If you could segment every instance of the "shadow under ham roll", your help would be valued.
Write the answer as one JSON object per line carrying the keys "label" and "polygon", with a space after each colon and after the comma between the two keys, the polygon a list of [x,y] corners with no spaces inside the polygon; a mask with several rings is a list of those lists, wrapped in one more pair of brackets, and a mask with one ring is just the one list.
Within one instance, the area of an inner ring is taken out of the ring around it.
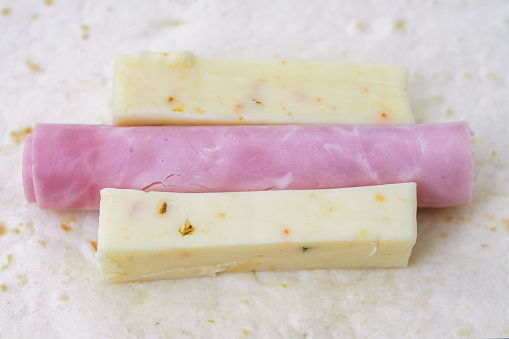
{"label": "shadow under ham roll", "polygon": [[26,198],[30,202],[37,202],[40,208],[55,210],[78,209],[99,209],[100,190],[104,188],[120,188],[150,191],[185,192],[213,192],[320,189],[375,185],[416,181],[419,207],[440,207],[466,205],[470,204],[472,194],[473,166],[471,131],[465,122],[453,123],[381,126],[377,125],[290,125],[268,126],[170,126],[126,127],[99,125],[38,124],[26,141],[23,162],[23,179]]}

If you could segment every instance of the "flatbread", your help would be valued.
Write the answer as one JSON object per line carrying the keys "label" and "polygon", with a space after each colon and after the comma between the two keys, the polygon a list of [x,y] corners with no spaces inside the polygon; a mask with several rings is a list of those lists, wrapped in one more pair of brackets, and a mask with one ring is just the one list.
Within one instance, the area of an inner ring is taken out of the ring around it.
{"label": "flatbread", "polygon": [[[509,310],[507,306],[509,275],[509,156],[509,114],[507,63],[509,56],[509,15],[506,1],[432,1],[304,2],[285,1],[217,2],[195,1],[131,1],[118,4],[90,1],[12,1],[4,1],[0,10],[0,134],[3,140],[0,149],[0,331],[1,337],[99,337],[122,338],[153,337],[302,337],[313,338],[336,337],[509,337]],[[470,207],[418,210],[418,239],[407,269],[337,270],[233,274],[197,279],[109,285],[99,281],[99,267],[94,255],[97,238],[98,212],[48,212],[24,201],[21,177],[23,137],[36,122],[61,123],[110,123],[113,65],[115,55],[146,50],[171,50],[186,49],[203,56],[242,58],[281,58],[400,64],[410,69],[409,90],[417,123],[467,121],[476,134],[473,139],[475,166],[473,201]]]}

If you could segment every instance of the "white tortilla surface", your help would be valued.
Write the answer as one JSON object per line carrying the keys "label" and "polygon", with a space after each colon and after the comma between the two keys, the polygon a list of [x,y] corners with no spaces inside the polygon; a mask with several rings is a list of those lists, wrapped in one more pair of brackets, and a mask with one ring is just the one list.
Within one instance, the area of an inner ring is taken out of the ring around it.
{"label": "white tortilla surface", "polygon": [[[509,6],[507,1],[416,1],[278,1],[177,1],[1,0],[0,17],[0,336],[7,338],[121,338],[160,337],[183,338],[302,338],[359,337],[394,338],[509,337],[509,94]],[[418,238],[408,268],[278,272],[222,275],[208,278],[109,285],[101,282],[94,247],[97,240],[98,212],[48,212],[25,202],[21,177],[24,132],[36,123],[112,123],[112,78],[115,55],[143,51],[189,50],[200,56],[259,59],[299,59],[399,64],[410,68],[409,93],[418,123],[466,121],[475,132],[473,140],[475,167],[473,199],[471,207],[418,210]]]}

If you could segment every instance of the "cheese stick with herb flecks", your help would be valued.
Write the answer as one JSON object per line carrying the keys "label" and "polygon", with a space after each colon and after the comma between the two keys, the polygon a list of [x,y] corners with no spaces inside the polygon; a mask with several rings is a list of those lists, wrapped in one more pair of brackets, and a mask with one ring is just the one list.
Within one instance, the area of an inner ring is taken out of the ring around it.
{"label": "cheese stick with herb flecks", "polygon": [[102,189],[97,257],[100,262],[102,279],[109,282],[118,282],[197,277],[229,272],[248,272],[265,270],[325,269],[336,268],[405,267],[416,240],[416,183],[399,184],[326,190],[219,193],[173,193],[110,189]]}
{"label": "cheese stick with herb flecks", "polygon": [[271,60],[259,61],[196,57],[188,52],[147,52],[136,55],[121,55],[116,58],[114,85],[114,123],[120,125],[222,125],[245,124],[409,124],[414,122],[407,90],[408,70],[400,65],[348,64],[325,62]]}

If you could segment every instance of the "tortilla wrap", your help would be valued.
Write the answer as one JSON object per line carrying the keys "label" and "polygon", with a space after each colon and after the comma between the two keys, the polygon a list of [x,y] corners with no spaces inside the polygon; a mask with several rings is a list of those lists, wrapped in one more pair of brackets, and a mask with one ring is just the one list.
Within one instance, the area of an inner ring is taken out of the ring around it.
{"label": "tortilla wrap", "polygon": [[[5,0],[0,7],[0,195],[0,335],[6,338],[105,338],[169,337],[174,338],[252,338],[409,337],[424,338],[455,337],[509,337],[508,285],[509,281],[509,144],[509,79],[506,67],[509,56],[509,13],[506,1],[312,1],[129,1],[119,2],[39,0],[25,1]],[[112,123],[112,81],[115,55],[143,51],[190,50],[202,56],[254,59],[295,59],[398,64],[409,68],[409,92],[417,123],[466,121],[473,131],[474,173],[473,199],[470,207],[418,210],[418,237],[408,267],[400,269],[363,269],[229,274],[205,278],[108,285],[101,282],[95,252],[98,222],[97,211],[62,212],[44,211],[25,201],[22,182],[23,138],[36,123],[68,123],[93,124]]]}

